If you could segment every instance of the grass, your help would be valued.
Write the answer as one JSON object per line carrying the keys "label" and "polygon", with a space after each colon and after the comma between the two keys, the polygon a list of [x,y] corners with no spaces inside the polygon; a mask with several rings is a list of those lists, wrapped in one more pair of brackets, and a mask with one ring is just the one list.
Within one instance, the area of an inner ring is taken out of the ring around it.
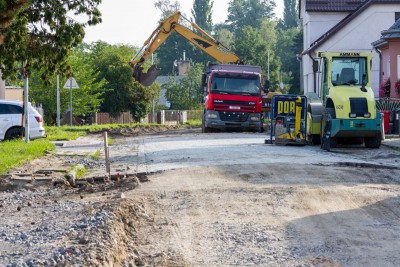
{"label": "grass", "polygon": [[[47,151],[51,151],[55,149],[55,146],[50,141],[74,140],[91,132],[100,132],[109,129],[128,128],[139,127],[149,128],[162,126],[158,124],[142,124],[136,123],[134,124],[117,124],[95,125],[73,126],[64,126],[60,127],[52,126],[46,126],[47,139],[43,139],[33,140],[28,143],[19,140],[9,141],[4,141],[0,142],[0,174],[6,173],[9,169],[17,167],[24,163],[43,156]],[[185,123],[185,125],[194,126],[201,126],[201,120],[192,120]],[[91,158],[95,158],[100,157],[100,152],[96,152]],[[112,145],[114,141],[109,135],[109,145]]]}
{"label": "grass", "polygon": [[95,160],[99,160],[101,155],[101,154],[100,150],[96,150],[96,152],[95,153],[91,155],[91,158]]}
{"label": "grass", "polygon": [[200,126],[202,125],[202,121],[200,120],[191,120],[189,121],[188,121],[184,124],[187,125],[192,126],[192,127],[196,126]]}
{"label": "grass", "polygon": [[24,163],[40,157],[44,156],[46,152],[54,150],[55,146],[49,140],[43,139],[39,139],[37,140],[33,140],[28,143],[26,143],[20,140],[6,141],[0,142],[0,174],[6,173],[10,168],[14,168],[19,166]]}

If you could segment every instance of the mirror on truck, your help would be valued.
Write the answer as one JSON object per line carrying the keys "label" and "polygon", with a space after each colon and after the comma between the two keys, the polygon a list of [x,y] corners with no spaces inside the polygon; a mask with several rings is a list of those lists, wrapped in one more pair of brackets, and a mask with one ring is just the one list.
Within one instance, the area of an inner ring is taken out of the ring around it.
{"label": "mirror on truck", "polygon": [[268,80],[266,80],[264,84],[264,88],[263,89],[264,93],[268,93],[269,91],[270,85],[270,81]]}
{"label": "mirror on truck", "polygon": [[202,75],[202,87],[206,86],[206,81],[207,75],[208,74],[204,73]]}
{"label": "mirror on truck", "polygon": [[366,88],[365,87],[367,84],[367,75],[364,73],[362,76],[362,87],[360,88],[362,92],[367,92]]}

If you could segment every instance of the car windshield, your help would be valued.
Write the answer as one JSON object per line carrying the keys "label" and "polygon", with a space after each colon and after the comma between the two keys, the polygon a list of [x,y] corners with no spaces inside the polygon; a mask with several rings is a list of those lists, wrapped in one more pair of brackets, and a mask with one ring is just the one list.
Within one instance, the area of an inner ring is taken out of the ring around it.
{"label": "car windshield", "polygon": [[243,75],[221,74],[215,74],[212,78],[212,87],[211,89],[213,93],[230,94],[253,95],[260,95],[260,81],[259,76],[255,75]]}
{"label": "car windshield", "polygon": [[332,83],[334,86],[343,85],[359,85],[366,84],[368,80],[367,73],[367,65],[366,58],[362,58],[356,57],[358,58],[344,57],[334,57],[332,60]]}

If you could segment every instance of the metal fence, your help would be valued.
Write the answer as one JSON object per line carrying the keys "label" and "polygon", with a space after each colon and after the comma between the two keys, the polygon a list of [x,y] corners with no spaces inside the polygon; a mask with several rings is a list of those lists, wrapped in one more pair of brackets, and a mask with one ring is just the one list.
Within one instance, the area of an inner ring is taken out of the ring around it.
{"label": "metal fence", "polygon": [[[152,122],[160,124],[181,124],[185,123],[189,120],[201,120],[202,110],[162,110],[152,115],[151,113],[146,115],[141,121],[143,123],[150,123]],[[117,113],[112,115],[108,113],[97,113],[94,115],[93,122],[97,124],[110,124],[114,123],[119,124],[127,124],[136,122],[133,118],[130,112],[123,112],[121,113]]]}
{"label": "metal fence", "polygon": [[127,124],[134,123],[135,121],[132,116],[130,112],[123,112],[114,114],[106,113],[96,113],[95,116],[95,122],[98,124]]}

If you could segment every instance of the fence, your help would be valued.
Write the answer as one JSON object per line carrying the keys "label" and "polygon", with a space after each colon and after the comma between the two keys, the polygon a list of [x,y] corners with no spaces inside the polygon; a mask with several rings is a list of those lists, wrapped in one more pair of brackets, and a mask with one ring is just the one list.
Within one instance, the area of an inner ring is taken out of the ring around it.
{"label": "fence", "polygon": [[95,123],[100,124],[127,124],[134,123],[135,121],[132,116],[130,112],[120,112],[122,113],[117,113],[113,115],[112,115],[108,113],[96,113],[95,116]]}
{"label": "fence", "polygon": [[[155,122],[159,124],[183,124],[190,120],[201,120],[202,110],[162,110],[154,114],[154,120],[151,113],[146,115],[141,121],[143,123],[148,123]],[[130,112],[123,112],[112,115],[108,113],[97,113],[94,115],[93,122],[97,124],[110,124],[114,123],[119,124],[127,124],[136,122],[133,118]]]}

